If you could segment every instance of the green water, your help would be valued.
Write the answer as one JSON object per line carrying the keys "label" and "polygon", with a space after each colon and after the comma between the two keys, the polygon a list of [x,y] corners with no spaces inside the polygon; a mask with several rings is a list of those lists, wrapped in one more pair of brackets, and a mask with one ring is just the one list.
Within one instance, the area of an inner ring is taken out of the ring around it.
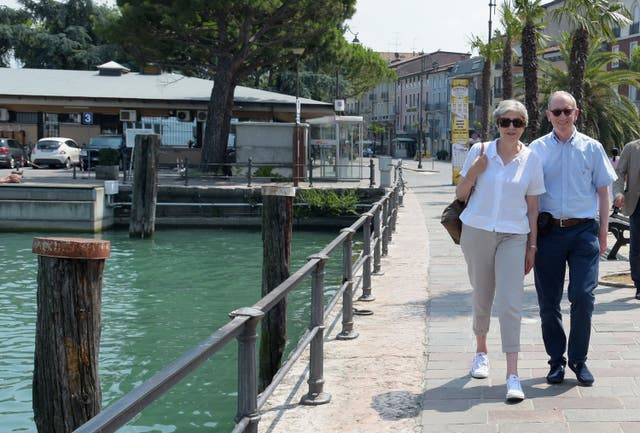
{"label": "green water", "polygon": [[[107,407],[227,322],[229,312],[243,306],[250,306],[260,298],[262,249],[260,232],[235,230],[160,230],[153,240],[129,240],[127,232],[114,231],[95,236],[111,241],[111,254],[105,267],[102,302],[102,333],[100,353],[100,372],[103,395],[103,407]],[[57,234],[20,233],[16,234],[1,233],[0,240],[0,431],[5,432],[36,432],[31,403],[31,387],[36,315],[37,257],[30,251],[34,236],[53,236]],[[166,395],[147,408],[118,432],[227,432],[231,430],[236,409],[236,346],[235,342],[205,363]],[[337,235],[337,232],[294,232],[292,243],[292,271],[306,263],[306,257],[318,251]],[[289,296],[289,348],[308,325],[310,281]],[[341,256],[330,258],[327,270],[327,297],[339,286]]]}

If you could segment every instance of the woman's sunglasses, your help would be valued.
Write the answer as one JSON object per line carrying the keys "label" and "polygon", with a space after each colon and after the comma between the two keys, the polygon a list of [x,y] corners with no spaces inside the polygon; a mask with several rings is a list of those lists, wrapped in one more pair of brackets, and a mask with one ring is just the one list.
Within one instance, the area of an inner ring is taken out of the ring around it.
{"label": "woman's sunglasses", "polygon": [[508,128],[511,124],[516,128],[520,128],[524,126],[525,122],[521,119],[500,118],[498,122],[499,126],[504,128]]}
{"label": "woman's sunglasses", "polygon": [[575,109],[571,108],[566,108],[564,109],[558,109],[550,110],[550,111],[555,117],[559,117],[563,112],[566,117],[571,115]]}

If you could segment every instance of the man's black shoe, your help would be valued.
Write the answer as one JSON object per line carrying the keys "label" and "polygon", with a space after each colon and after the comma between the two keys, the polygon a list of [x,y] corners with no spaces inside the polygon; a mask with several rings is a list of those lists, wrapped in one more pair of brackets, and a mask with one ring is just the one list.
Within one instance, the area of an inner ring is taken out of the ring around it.
{"label": "man's black shoe", "polygon": [[562,383],[564,379],[565,369],[564,365],[560,364],[555,364],[557,365],[552,365],[548,374],[546,377],[547,383],[552,384],[558,384]]}
{"label": "man's black shoe", "polygon": [[640,289],[636,289],[635,299],[640,300]]}
{"label": "man's black shoe", "polygon": [[569,363],[569,366],[576,375],[578,382],[586,386],[591,386],[594,382],[594,378],[584,362],[580,362],[576,363]]}

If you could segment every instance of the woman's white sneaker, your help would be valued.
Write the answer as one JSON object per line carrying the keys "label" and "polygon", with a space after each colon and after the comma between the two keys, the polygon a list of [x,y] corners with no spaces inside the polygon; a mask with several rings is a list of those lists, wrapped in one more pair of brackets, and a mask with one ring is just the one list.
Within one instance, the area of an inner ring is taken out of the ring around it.
{"label": "woman's white sneaker", "polygon": [[508,376],[507,383],[507,388],[506,399],[509,401],[520,401],[524,400],[525,396],[521,386],[520,379],[518,376],[512,374]]}
{"label": "woman's white sneaker", "polygon": [[487,378],[489,375],[489,360],[487,354],[483,352],[478,352],[480,353],[476,353],[473,361],[473,365],[470,373],[472,377],[481,379],[482,378]]}

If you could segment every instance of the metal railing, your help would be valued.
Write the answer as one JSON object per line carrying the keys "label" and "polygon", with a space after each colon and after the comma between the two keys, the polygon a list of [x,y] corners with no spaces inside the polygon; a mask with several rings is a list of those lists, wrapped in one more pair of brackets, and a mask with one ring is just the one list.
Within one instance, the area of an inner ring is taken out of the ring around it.
{"label": "metal railing", "polygon": [[[375,165],[372,158],[365,162],[366,157],[356,163],[348,164],[327,164],[319,163],[315,158],[310,158],[306,164],[306,167],[298,166],[296,170],[298,174],[294,178],[293,171],[293,164],[277,162],[256,163],[250,158],[245,162],[208,164],[212,170],[207,170],[207,165],[201,164],[194,166],[186,158],[176,163],[176,170],[178,174],[184,181],[184,185],[188,187],[190,179],[205,177],[216,177],[246,179],[247,186],[251,187],[256,177],[256,173],[261,167],[266,168],[273,178],[279,178],[283,180],[292,180],[297,183],[308,182],[311,187],[314,181],[327,180],[360,180],[362,176],[368,175],[370,187],[375,186]],[[341,172],[347,173],[356,172],[343,178],[337,174]],[[198,174],[194,173],[197,167]],[[284,171],[287,175],[281,175]]]}
{"label": "metal railing", "polygon": [[[394,165],[394,187],[386,190],[385,195],[375,203],[350,226],[341,230],[340,234],[318,253],[308,257],[308,262],[251,307],[244,307],[229,313],[231,320],[197,345],[81,426],[74,433],[104,433],[115,432],[150,404],[162,396],[189,374],[227,345],[235,337],[238,341],[238,392],[236,426],[231,433],[256,433],[260,415],[259,411],[309,345],[309,367],[308,392],[300,403],[310,405],[318,405],[330,402],[330,395],[324,391],[323,366],[324,354],[323,345],[325,322],[340,299],[342,299],[342,328],[336,339],[349,340],[356,338],[353,319],[354,313],[353,302],[354,292],[360,288],[363,292],[358,299],[362,301],[373,301],[371,276],[381,272],[381,257],[388,254],[388,246],[395,231],[398,209],[402,204],[404,188],[401,163]],[[269,385],[261,394],[257,394],[257,368],[256,355],[257,327],[263,316],[307,278],[311,277],[311,309],[309,326]],[[324,306],[324,272],[326,261],[342,246],[343,284]],[[362,231],[363,249],[354,261],[352,256],[354,234]]]}

